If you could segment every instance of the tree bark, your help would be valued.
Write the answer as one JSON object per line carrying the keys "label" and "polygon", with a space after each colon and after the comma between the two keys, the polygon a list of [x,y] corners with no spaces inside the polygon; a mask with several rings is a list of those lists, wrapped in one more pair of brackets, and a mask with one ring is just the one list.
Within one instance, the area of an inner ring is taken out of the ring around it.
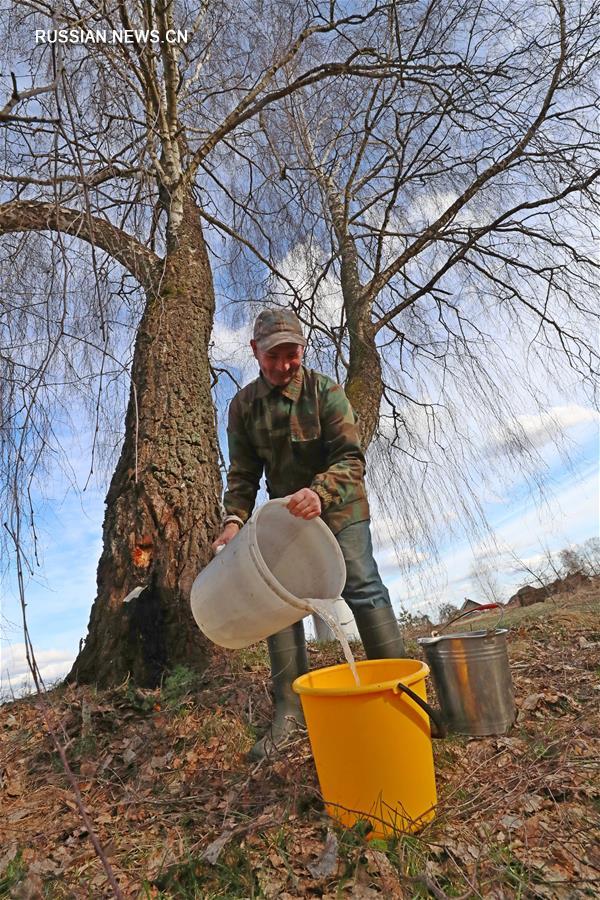
{"label": "tree bark", "polygon": [[340,240],[341,274],[341,285],[350,343],[349,364],[345,386],[346,393],[358,417],[359,430],[363,451],[367,449],[378,426],[380,406],[383,392],[383,385],[381,361],[375,342],[375,329],[371,320],[371,303],[367,297],[360,281],[356,246],[352,236],[339,228]]}
{"label": "tree bark", "polygon": [[85,210],[73,209],[48,202],[14,200],[0,205],[0,234],[33,231],[60,231],[85,241],[104,250],[125,267],[150,294],[155,289],[161,260],[138,240],[109,221],[90,214]]}
{"label": "tree bark", "polygon": [[[104,686],[120,683],[129,676],[139,686],[156,687],[165,671],[180,663],[200,670],[207,662],[208,646],[190,614],[189,593],[194,577],[209,560],[210,542],[218,527],[221,484],[208,355],[208,345],[214,317],[214,294],[210,267],[197,208],[188,198],[175,240],[170,237],[162,274],[150,291],[136,340],[132,370],[132,385],[126,418],[124,446],[107,495],[102,551],[97,574],[97,596],[91,612],[87,639],[67,678]],[[125,603],[125,598],[139,585],[145,588],[138,596]]]}
{"label": "tree bark", "polygon": [[379,413],[383,391],[381,360],[375,344],[375,330],[368,317],[356,316],[356,321],[351,321],[354,317],[348,316],[348,323],[350,343],[350,360],[345,387],[346,393],[359,419],[359,429],[363,451],[368,448],[379,422]]}
{"label": "tree bark", "polygon": [[355,241],[348,228],[347,211],[332,178],[327,176],[315,166],[315,170],[326,200],[337,240],[340,259],[340,281],[350,343],[349,364],[345,387],[346,393],[358,418],[359,431],[363,450],[368,448],[379,422],[379,412],[383,391],[382,367],[375,340],[376,332],[371,320],[372,302],[369,295],[361,284],[359,270],[359,259]]}

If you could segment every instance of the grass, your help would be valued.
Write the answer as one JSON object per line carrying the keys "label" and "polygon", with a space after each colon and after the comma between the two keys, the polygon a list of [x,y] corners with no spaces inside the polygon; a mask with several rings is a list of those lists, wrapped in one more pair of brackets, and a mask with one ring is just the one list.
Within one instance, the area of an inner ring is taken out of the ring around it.
{"label": "grass", "polygon": [[219,710],[207,712],[197,732],[198,739],[204,743],[216,738],[226,746],[231,754],[248,752],[255,738],[254,729],[245,722],[236,717],[228,716]]}
{"label": "grass", "polygon": [[[150,883],[146,881],[144,887],[147,897],[160,897],[187,900],[215,900],[219,898],[253,898],[261,896],[253,867],[246,853],[238,844],[232,843],[224,850],[222,855],[214,865],[210,865],[197,856],[190,856],[187,861],[170,867]],[[158,894],[152,892],[153,887],[159,890]]]}
{"label": "grass", "polygon": [[236,674],[257,669],[262,669],[270,664],[266,642],[261,642],[250,647],[237,650],[230,656],[230,668],[232,673]]}
{"label": "grass", "polygon": [[499,845],[490,847],[490,857],[497,864],[501,878],[515,889],[515,900],[520,900],[526,896],[530,896],[529,887],[532,880],[531,874],[525,865],[518,859],[514,855],[509,847]]}
{"label": "grass", "polygon": [[25,877],[27,870],[27,866],[23,860],[21,850],[19,850],[15,856],[8,864],[5,870],[0,876],[0,898],[9,898],[12,894],[12,889]]}
{"label": "grass", "polygon": [[176,666],[166,677],[163,681],[161,689],[161,700],[164,705],[171,709],[177,709],[187,704],[192,702],[192,696],[197,689],[199,684],[200,677],[198,673],[184,666]]}

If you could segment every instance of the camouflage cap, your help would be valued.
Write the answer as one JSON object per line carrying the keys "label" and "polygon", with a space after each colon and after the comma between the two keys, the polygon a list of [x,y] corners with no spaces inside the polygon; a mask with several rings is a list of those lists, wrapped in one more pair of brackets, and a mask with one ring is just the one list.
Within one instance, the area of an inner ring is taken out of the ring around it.
{"label": "camouflage cap", "polygon": [[291,343],[306,346],[307,341],[303,334],[301,325],[299,320],[292,310],[286,309],[264,309],[255,320],[253,336],[259,350],[265,352],[282,343]]}

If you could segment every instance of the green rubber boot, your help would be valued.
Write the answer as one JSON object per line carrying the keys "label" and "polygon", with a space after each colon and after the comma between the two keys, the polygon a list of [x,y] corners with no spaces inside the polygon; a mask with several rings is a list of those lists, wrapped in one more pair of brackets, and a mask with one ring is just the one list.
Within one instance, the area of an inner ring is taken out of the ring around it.
{"label": "green rubber boot", "polygon": [[355,621],[368,659],[378,659],[405,658],[405,652],[404,642],[392,606],[384,606],[384,607],[360,609],[354,612]]}
{"label": "green rubber boot", "polygon": [[274,714],[272,723],[266,734],[255,744],[248,754],[250,759],[259,760],[268,756],[292,737],[298,725],[305,725],[300,698],[292,689],[292,681],[309,670],[303,622],[299,621],[293,625],[267,638],[270,659],[272,684],[274,699]]}

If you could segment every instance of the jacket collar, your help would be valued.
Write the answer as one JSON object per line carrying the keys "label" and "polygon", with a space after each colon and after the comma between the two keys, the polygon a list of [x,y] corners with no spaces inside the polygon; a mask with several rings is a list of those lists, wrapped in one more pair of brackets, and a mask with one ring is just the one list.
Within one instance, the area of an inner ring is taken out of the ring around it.
{"label": "jacket collar", "polygon": [[281,395],[289,399],[294,403],[298,400],[301,392],[304,376],[304,366],[301,366],[296,374],[289,384],[285,388],[280,389],[271,385],[264,377],[261,372],[255,383],[256,397],[261,398],[268,396],[271,392],[280,391]]}
{"label": "jacket collar", "polygon": [[302,365],[296,374],[289,384],[285,388],[281,390],[282,395],[294,402],[298,400],[301,392],[304,375],[304,368]]}

